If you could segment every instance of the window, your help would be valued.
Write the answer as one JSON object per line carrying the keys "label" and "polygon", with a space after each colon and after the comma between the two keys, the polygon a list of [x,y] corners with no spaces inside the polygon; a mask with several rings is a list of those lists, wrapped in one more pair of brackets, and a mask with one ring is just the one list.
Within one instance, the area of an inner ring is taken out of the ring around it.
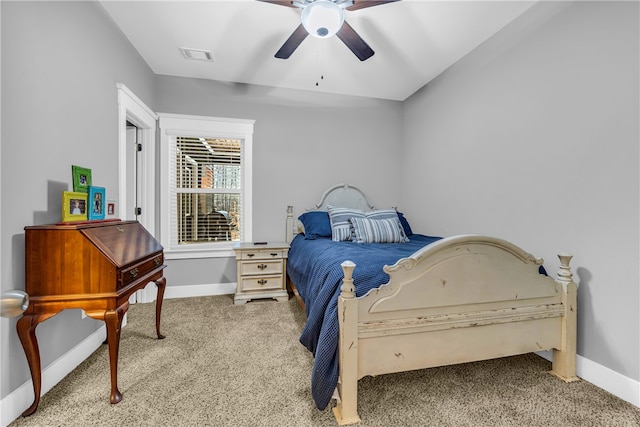
{"label": "window", "polygon": [[253,121],[208,117],[159,114],[162,164],[161,171],[161,239],[167,258],[194,258],[224,256],[233,256],[232,245],[235,241],[251,241],[251,156]]}

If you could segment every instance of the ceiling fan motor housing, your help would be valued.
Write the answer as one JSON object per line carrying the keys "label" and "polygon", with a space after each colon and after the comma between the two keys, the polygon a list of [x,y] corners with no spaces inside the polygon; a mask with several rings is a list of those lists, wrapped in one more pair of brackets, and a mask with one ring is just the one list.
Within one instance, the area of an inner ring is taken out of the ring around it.
{"label": "ceiling fan motor housing", "polygon": [[304,27],[310,35],[319,38],[326,38],[335,35],[340,29],[344,22],[344,11],[342,7],[330,0],[317,0],[305,6],[301,14],[301,20]]}

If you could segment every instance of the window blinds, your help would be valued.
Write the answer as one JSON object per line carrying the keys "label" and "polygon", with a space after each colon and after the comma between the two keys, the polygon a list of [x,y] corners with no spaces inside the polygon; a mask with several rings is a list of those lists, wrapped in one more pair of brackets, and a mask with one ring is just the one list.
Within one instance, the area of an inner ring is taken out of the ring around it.
{"label": "window blinds", "polygon": [[240,225],[241,205],[242,140],[235,139],[189,137],[178,136],[172,139],[175,145],[172,158],[174,177],[171,194],[176,199],[172,206],[172,216],[175,215],[177,228],[175,236],[178,244],[208,243],[218,241],[231,241],[240,240],[241,232]]}

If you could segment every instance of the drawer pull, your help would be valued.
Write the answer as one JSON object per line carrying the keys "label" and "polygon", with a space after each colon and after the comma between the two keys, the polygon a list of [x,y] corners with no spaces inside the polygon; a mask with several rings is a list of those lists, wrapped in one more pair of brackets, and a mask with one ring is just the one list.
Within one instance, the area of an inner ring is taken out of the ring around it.
{"label": "drawer pull", "polygon": [[268,281],[265,279],[261,279],[256,282],[261,285],[265,285]]}
{"label": "drawer pull", "polygon": [[250,258],[255,256],[255,254],[253,253],[249,253],[246,255]]}
{"label": "drawer pull", "polygon": [[270,255],[273,257],[276,257],[280,254],[276,253],[271,253]]}
{"label": "drawer pull", "polygon": [[132,268],[134,269],[130,270],[129,275],[130,273],[131,278],[136,278],[138,274],[138,269],[136,268]]}
{"label": "drawer pull", "polygon": [[156,266],[157,268],[158,264],[159,266],[161,262],[161,258],[160,257],[156,257],[154,260],[154,266]]}
{"label": "drawer pull", "polygon": [[260,264],[256,266],[258,267],[257,268],[261,270],[263,270],[267,268],[269,266],[266,264]]}

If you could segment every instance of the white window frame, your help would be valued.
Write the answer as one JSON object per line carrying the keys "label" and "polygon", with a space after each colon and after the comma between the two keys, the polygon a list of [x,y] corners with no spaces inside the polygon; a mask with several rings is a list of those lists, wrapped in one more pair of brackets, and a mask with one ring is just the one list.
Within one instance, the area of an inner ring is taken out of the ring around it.
{"label": "white window frame", "polygon": [[241,189],[241,240],[246,241],[252,241],[252,161],[253,127],[255,120],[186,115],[158,113],[158,119],[160,138],[160,212],[160,241],[164,248],[165,258],[170,259],[205,258],[230,257],[236,256],[232,247],[235,242],[223,242],[201,243],[189,245],[178,245],[172,238],[172,231],[178,224],[172,224],[171,213],[172,194],[171,189],[171,180],[175,178],[172,173],[171,139],[180,136],[188,137],[221,138],[237,139],[242,140]]}

